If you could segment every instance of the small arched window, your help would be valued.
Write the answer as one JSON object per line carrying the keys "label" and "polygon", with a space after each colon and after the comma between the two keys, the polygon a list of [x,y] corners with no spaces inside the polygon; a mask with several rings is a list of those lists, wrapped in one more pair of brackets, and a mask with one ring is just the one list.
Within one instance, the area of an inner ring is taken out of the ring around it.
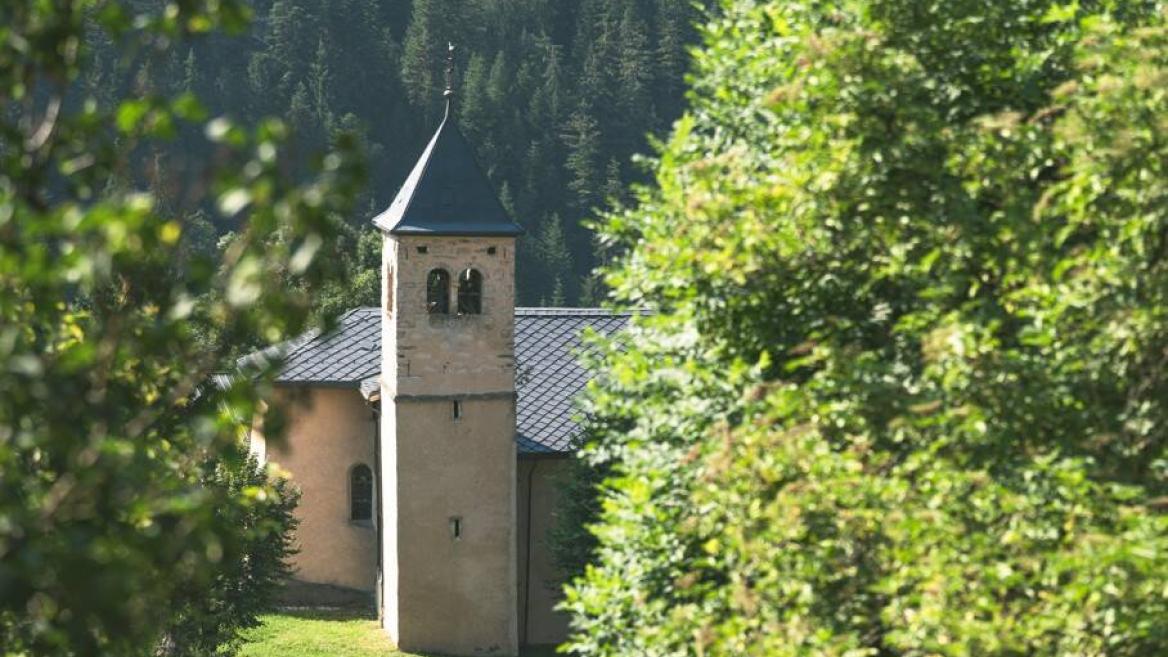
{"label": "small arched window", "polygon": [[458,314],[482,314],[482,276],[477,270],[468,268],[459,275],[458,296]]}
{"label": "small arched window", "polygon": [[443,269],[434,269],[429,272],[427,279],[427,309],[429,314],[449,314],[449,273]]}
{"label": "small arched window", "polygon": [[350,520],[355,521],[368,522],[372,520],[373,508],[373,477],[370,468],[363,464],[358,464],[350,470]]}

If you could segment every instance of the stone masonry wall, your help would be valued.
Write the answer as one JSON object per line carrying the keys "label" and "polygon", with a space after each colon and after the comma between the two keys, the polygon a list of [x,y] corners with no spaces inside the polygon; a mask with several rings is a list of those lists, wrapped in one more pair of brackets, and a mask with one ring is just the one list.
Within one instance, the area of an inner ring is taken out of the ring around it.
{"label": "stone masonry wall", "polygon": [[[397,386],[394,394],[456,394],[505,392],[514,390],[514,238],[452,237],[409,237],[388,240],[386,251],[394,252],[389,262],[396,288],[390,318],[396,321],[395,337],[396,377],[390,380]],[[482,315],[456,315],[459,273],[469,267],[478,270],[483,278]],[[450,277],[450,315],[432,315],[427,312],[426,285],[428,272],[436,268],[445,269]]]}
{"label": "stone masonry wall", "polygon": [[[514,655],[518,652],[516,546],[516,476],[513,324],[514,320],[514,238],[410,237],[386,236],[383,259],[382,469],[384,516],[383,626],[403,650],[460,655]],[[457,279],[467,266],[479,271],[483,279],[482,315],[457,315]],[[429,315],[426,303],[426,275],[436,267],[447,269],[450,279],[450,315]]]}

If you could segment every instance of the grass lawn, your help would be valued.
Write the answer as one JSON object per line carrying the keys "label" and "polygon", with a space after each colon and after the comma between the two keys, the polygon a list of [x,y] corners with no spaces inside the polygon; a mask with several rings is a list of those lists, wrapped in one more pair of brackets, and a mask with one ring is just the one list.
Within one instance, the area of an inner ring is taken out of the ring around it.
{"label": "grass lawn", "polygon": [[[395,650],[373,614],[349,610],[296,610],[270,614],[262,617],[262,625],[247,632],[247,640],[240,653],[240,657],[428,657]],[[525,657],[550,657],[556,653],[551,648],[523,653]]]}

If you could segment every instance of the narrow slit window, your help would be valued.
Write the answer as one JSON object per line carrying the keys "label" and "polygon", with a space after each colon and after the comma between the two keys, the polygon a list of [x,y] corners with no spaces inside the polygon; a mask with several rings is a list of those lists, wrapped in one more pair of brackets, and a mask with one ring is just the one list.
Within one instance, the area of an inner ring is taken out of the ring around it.
{"label": "narrow slit window", "polygon": [[455,399],[452,403],[452,416],[455,421],[461,419],[463,411],[461,401]]}
{"label": "narrow slit window", "polygon": [[462,535],[462,519],[458,516],[449,518],[451,537],[456,540],[460,539]]}
{"label": "narrow slit window", "polygon": [[429,272],[427,279],[427,309],[429,314],[449,314],[449,273],[443,269],[434,269]]}
{"label": "narrow slit window", "polygon": [[373,477],[370,468],[363,464],[357,464],[350,472],[350,517],[351,521],[367,522],[372,520],[373,506]]}
{"label": "narrow slit window", "polygon": [[458,296],[458,314],[482,314],[482,276],[477,270],[468,268],[459,275]]}

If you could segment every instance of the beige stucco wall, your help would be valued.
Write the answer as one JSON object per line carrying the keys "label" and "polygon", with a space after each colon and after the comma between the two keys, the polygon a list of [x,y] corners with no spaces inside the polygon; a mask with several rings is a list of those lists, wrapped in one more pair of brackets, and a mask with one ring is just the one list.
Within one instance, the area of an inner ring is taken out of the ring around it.
{"label": "beige stucco wall", "polygon": [[[563,578],[552,560],[546,539],[547,531],[551,528],[559,490],[559,481],[568,463],[567,459],[521,459],[518,463],[518,553],[519,561],[517,605],[521,644],[559,644],[567,638],[568,616],[553,609],[562,599]],[[532,557],[529,565],[527,559],[529,545]],[[532,584],[528,586],[528,568]],[[529,512],[531,520],[529,534],[528,527]]]}
{"label": "beige stucco wall", "polygon": [[355,523],[350,520],[349,474],[352,467],[362,462],[375,471],[374,455],[375,425],[371,411],[356,389],[299,388],[283,390],[276,401],[288,416],[287,433],[283,441],[265,441],[260,430],[255,433],[253,442],[264,447],[268,461],[277,463],[291,474],[292,479],[303,493],[295,513],[300,522],[295,535],[299,553],[292,558],[295,578],[312,584],[328,584],[373,592],[376,575],[376,529],[372,523]]}
{"label": "beige stucco wall", "polygon": [[[517,654],[516,477],[513,323],[514,319],[514,242],[513,238],[386,237],[383,260],[382,458],[384,518],[383,625],[403,650],[461,655]],[[445,267],[451,278],[451,310],[456,307],[457,273],[470,266],[483,275],[483,314],[470,316],[433,316],[426,312],[426,276],[434,267]],[[461,519],[461,537],[452,536],[451,518]],[[461,403],[461,418],[454,418],[453,402]]]}

